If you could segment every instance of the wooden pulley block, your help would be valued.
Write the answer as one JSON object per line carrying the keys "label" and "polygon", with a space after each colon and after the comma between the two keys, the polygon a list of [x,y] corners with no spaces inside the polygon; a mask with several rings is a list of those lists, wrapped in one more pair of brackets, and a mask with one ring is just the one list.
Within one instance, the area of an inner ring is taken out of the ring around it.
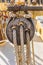
{"label": "wooden pulley block", "polygon": [[[18,45],[20,45],[20,28],[21,24],[23,27],[23,31],[24,35],[23,34],[24,38],[24,41],[25,39],[26,41],[25,35],[26,31],[28,31],[30,36],[30,41],[31,41],[34,35],[35,30],[33,22],[31,18],[29,19],[27,19],[23,17],[19,18],[12,19],[10,22],[9,20],[9,22],[6,29],[6,33],[9,40],[10,41],[13,43],[13,29],[17,30],[16,31],[16,33]],[[25,43],[27,41],[23,42]],[[22,32],[22,31],[21,30],[21,32]]]}

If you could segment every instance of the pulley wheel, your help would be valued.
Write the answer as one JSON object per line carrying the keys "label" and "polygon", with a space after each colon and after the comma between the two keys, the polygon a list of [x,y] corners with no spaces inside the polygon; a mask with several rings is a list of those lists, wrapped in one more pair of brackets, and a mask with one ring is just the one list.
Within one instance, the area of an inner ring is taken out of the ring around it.
{"label": "pulley wheel", "polygon": [[[20,31],[19,30],[20,30],[20,22],[22,22],[23,23],[24,36],[25,36],[26,29],[29,30],[29,35],[30,35],[30,42],[32,39],[34,35],[35,31],[34,25],[33,22],[31,18],[27,19],[23,17],[22,18],[16,18],[10,21],[9,22],[6,29],[6,34],[9,40],[9,41],[13,43],[13,29],[12,28],[13,26],[16,26],[17,36],[19,41],[20,40],[19,34],[20,35]],[[19,42],[20,42],[20,41]]]}

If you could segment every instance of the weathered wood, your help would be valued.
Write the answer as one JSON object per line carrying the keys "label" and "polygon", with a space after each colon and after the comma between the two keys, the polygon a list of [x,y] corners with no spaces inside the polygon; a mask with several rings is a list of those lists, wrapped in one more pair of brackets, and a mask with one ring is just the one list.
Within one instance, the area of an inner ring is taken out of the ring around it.
{"label": "weathered wood", "polygon": [[43,6],[38,6],[40,5],[36,6],[38,5],[35,6],[31,5],[33,6],[29,5],[31,6],[25,5],[21,6],[23,5],[16,5],[14,6],[8,6],[8,11],[12,11],[16,12],[19,11],[43,11]]}

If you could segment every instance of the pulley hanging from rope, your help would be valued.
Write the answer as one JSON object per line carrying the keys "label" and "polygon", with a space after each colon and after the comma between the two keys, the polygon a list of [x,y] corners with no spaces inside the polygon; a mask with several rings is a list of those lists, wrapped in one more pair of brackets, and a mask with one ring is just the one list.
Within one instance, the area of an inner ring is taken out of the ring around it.
{"label": "pulley hanging from rope", "polygon": [[[22,12],[22,11],[26,12],[24,13],[28,15],[27,10],[28,12],[28,7],[26,5],[26,8],[23,4],[22,6],[20,5],[15,5],[13,8],[12,6],[10,7],[9,5],[8,10],[11,11],[15,12],[15,14],[16,16],[10,19],[10,20],[7,25],[6,32],[8,39],[8,40],[14,44],[15,52],[17,65],[30,65],[31,64],[31,60],[30,47],[30,42],[32,39],[34,35],[35,31],[33,20],[32,20],[30,16],[29,19],[26,15],[24,16],[25,15],[21,16],[20,11]],[[26,51],[25,53],[24,47],[26,44]],[[19,14],[16,14],[16,12],[19,12]]]}

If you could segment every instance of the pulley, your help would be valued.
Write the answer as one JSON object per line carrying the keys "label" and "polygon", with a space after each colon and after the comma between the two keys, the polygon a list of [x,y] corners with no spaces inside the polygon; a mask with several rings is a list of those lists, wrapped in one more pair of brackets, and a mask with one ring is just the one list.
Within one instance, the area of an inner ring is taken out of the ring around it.
{"label": "pulley", "polygon": [[[31,19],[31,17],[28,17],[31,15],[27,16],[28,15],[28,6],[27,5],[25,6],[25,5],[14,5],[14,6],[10,6],[8,8],[9,11],[12,11],[15,12],[15,15],[17,16],[13,17],[9,21],[6,30],[7,37],[11,43],[12,42],[14,44],[14,48],[15,48],[16,63],[17,62],[17,65],[33,65],[31,64],[31,54],[30,54],[30,41],[32,40],[33,37],[35,32],[34,23],[33,23],[33,20]],[[22,14],[22,11],[25,12],[25,14]],[[26,49],[24,49],[24,46],[26,46]],[[25,52],[25,51],[27,51]],[[18,12],[19,12],[19,13]],[[20,12],[21,12],[21,13]],[[26,15],[25,14],[26,14]],[[25,16],[24,15],[25,15]]]}
{"label": "pulley", "polygon": [[[16,28],[16,32],[18,45],[20,45],[20,27],[22,24],[23,28],[23,32],[24,30],[23,34],[24,32],[24,38],[25,42],[24,43],[26,44],[25,34],[27,29],[30,37],[30,41],[31,41],[34,35],[35,30],[34,26],[33,21],[31,18],[27,19],[23,17],[18,18],[20,17],[16,18],[15,18],[10,21],[9,22],[6,29],[6,33],[9,40],[10,41],[13,43],[13,28],[16,27],[15,30]],[[22,31],[21,30],[21,32],[22,32]]]}

